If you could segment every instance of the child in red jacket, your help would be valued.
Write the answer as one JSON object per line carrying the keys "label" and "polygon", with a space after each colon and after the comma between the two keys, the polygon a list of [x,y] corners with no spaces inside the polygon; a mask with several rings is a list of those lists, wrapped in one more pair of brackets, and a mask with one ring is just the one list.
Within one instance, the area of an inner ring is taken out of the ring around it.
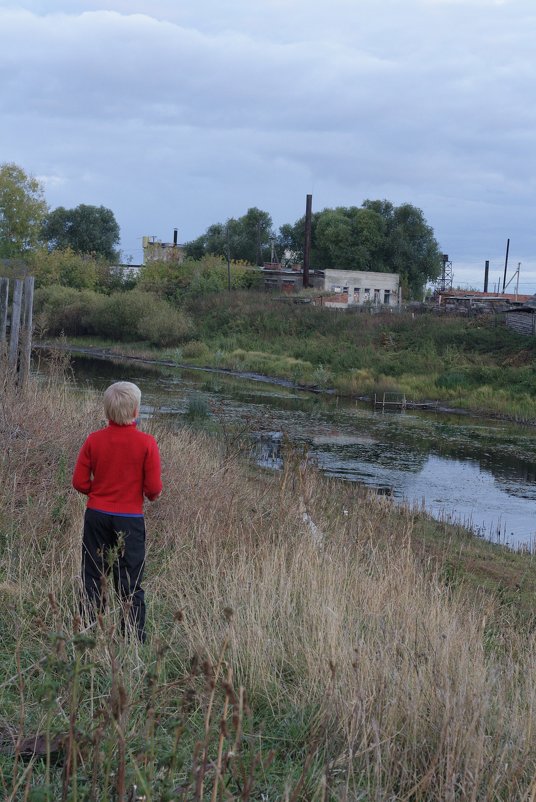
{"label": "child in red jacket", "polygon": [[108,387],[104,394],[104,409],[108,422],[108,426],[89,435],[81,449],[74,470],[72,482],[74,488],[88,497],[84,521],[82,556],[82,574],[89,616],[96,609],[100,611],[104,608],[104,576],[112,569],[115,589],[122,601],[128,603],[132,623],[140,640],[145,642],[145,609],[144,592],[141,586],[145,559],[145,526],[143,512],[144,497],[151,501],[157,500],[162,490],[160,459],[157,443],[152,436],[137,430],[136,419],[139,414],[141,395],[139,388],[131,382],[117,382]]}

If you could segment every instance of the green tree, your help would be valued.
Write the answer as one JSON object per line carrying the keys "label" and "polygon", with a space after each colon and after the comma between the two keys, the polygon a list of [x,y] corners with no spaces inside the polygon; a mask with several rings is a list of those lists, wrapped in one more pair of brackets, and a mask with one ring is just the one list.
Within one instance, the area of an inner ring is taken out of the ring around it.
{"label": "green tree", "polygon": [[102,257],[110,261],[116,260],[120,257],[116,248],[120,239],[120,231],[119,226],[112,211],[102,206],[81,204],[73,209],[57,208],[48,214],[44,222],[42,232],[43,238],[51,249],[70,249],[76,253],[91,254]]}
{"label": "green tree", "polygon": [[0,257],[12,257],[21,256],[39,244],[42,222],[46,215],[48,210],[42,185],[37,179],[29,175],[20,167],[13,163],[2,163],[0,167]]}
{"label": "green tree", "polygon": [[378,258],[384,234],[382,218],[374,212],[367,209],[355,207],[340,207],[333,210],[327,209],[320,213],[316,223],[313,256],[316,263],[344,269],[368,271],[380,269]]}
{"label": "green tree", "polygon": [[386,269],[400,274],[411,296],[419,298],[427,281],[438,277],[441,269],[441,257],[438,244],[435,238],[433,230],[427,223],[421,210],[411,204],[406,203],[396,207],[388,201],[374,201],[366,200],[363,206],[381,216],[384,220],[385,234],[380,257]]}
{"label": "green tree", "polygon": [[[397,207],[387,200],[365,200],[361,207],[338,207],[334,209],[325,209],[312,215],[311,236],[311,263],[313,268],[322,269],[336,268],[341,269],[400,273],[407,292],[414,297],[419,297],[426,281],[438,277],[441,268],[439,248],[432,229],[426,222],[421,210],[407,203]],[[296,261],[302,261],[305,232],[305,218],[301,217],[294,225],[287,224],[281,227],[277,241],[280,252],[287,250],[294,254]]]}
{"label": "green tree", "polygon": [[186,244],[186,255],[194,259],[200,259],[204,256],[211,255],[220,256],[226,258],[229,250],[229,257],[234,261],[242,261],[252,264],[261,265],[270,252],[270,240],[273,235],[272,230],[272,219],[268,213],[252,206],[242,217],[228,219],[226,223],[217,223],[209,226],[205,234]]}

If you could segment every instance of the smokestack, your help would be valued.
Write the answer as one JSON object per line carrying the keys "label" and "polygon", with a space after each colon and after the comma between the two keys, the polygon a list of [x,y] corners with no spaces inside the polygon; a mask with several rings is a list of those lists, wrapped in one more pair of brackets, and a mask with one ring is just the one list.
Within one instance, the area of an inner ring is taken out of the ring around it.
{"label": "smokestack", "polygon": [[488,287],[489,267],[489,260],[485,260],[485,266],[484,287],[484,293],[488,293]]}
{"label": "smokestack", "polygon": [[308,194],[306,198],[305,235],[304,250],[303,275],[303,287],[305,288],[309,287],[309,272],[310,262],[311,240],[312,208],[312,195]]}
{"label": "smokestack", "polygon": [[175,247],[178,243],[178,229],[176,228],[174,229],[173,240],[173,244]]}

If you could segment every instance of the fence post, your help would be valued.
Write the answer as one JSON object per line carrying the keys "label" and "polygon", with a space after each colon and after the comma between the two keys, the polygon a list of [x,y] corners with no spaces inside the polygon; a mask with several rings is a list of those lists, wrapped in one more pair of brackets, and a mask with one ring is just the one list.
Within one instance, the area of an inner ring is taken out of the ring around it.
{"label": "fence post", "polygon": [[22,303],[23,281],[18,278],[15,282],[12,304],[10,336],[9,359],[9,366],[12,370],[16,370],[18,355],[18,344],[20,328]]}
{"label": "fence post", "polygon": [[8,306],[9,284],[9,278],[0,278],[0,345],[6,341],[7,329]]}
{"label": "fence post", "polygon": [[34,276],[26,276],[24,280],[23,305],[22,312],[22,332],[20,352],[20,371],[19,375],[21,384],[25,383],[29,376],[30,368],[32,341],[33,311],[33,302],[34,280]]}

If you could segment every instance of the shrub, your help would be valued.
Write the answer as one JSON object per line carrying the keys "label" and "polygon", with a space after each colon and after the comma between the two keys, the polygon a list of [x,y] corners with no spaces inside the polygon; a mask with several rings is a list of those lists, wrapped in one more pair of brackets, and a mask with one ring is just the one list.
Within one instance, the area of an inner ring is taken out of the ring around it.
{"label": "shrub", "polygon": [[93,257],[74,253],[71,249],[48,251],[44,249],[40,249],[29,256],[29,268],[35,276],[37,287],[43,287],[55,284],[60,284],[65,287],[77,289],[93,289],[98,282],[99,262]]}
{"label": "shrub", "polygon": [[57,285],[39,288],[35,294],[35,309],[37,326],[44,332],[54,335],[63,332],[68,335],[97,335],[117,340],[144,339],[157,346],[172,346],[188,338],[192,325],[186,314],[150,294],[135,290],[124,292],[117,291],[108,296],[89,290],[82,291]]}
{"label": "shrub", "polygon": [[186,413],[186,418],[190,421],[199,421],[208,419],[210,416],[208,405],[206,399],[202,396],[197,394],[189,398]]}
{"label": "shrub", "polygon": [[152,299],[150,308],[138,323],[138,333],[142,339],[147,340],[154,345],[163,347],[172,346],[182,342],[190,335],[192,327],[191,321],[187,315],[164,301]]}
{"label": "shrub", "polygon": [[[176,299],[185,295],[191,295],[196,296],[219,292],[228,288],[228,273],[226,261],[219,257],[208,255],[199,260],[187,259],[180,264],[172,261],[164,262],[155,261],[149,263],[142,268],[138,284],[139,288],[169,299]],[[259,286],[262,276],[256,271],[234,263],[230,267],[231,281],[231,288],[236,289],[241,289]]]}
{"label": "shrub", "polygon": [[324,388],[327,387],[333,383],[333,376],[330,370],[323,365],[321,363],[315,370],[313,374],[313,380],[314,384]]}
{"label": "shrub", "polygon": [[154,299],[151,295],[134,290],[126,293],[116,292],[107,297],[99,312],[96,322],[98,333],[102,336],[120,340],[136,339],[138,331],[139,322],[149,311],[150,306]]}
{"label": "shrub", "polygon": [[209,354],[209,349],[205,343],[198,341],[192,341],[184,345],[182,349],[182,355],[184,358],[191,359],[206,358]]}
{"label": "shrub", "polygon": [[56,285],[36,289],[34,300],[34,307],[36,328],[44,334],[57,335],[63,332],[69,335],[85,335],[98,333],[97,320],[106,302],[106,298],[91,290],[80,291],[73,288]]}

